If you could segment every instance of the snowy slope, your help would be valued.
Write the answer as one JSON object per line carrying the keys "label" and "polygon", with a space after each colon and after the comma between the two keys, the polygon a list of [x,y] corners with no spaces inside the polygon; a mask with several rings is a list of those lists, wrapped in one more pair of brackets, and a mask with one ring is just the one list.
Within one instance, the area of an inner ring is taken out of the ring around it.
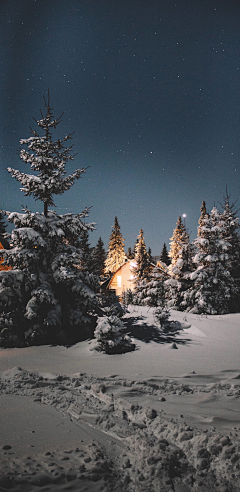
{"label": "snowy slope", "polygon": [[236,314],[204,317],[172,311],[172,319],[180,322],[177,329],[167,334],[159,331],[154,320],[153,310],[146,307],[130,306],[124,318],[127,331],[132,333],[138,350],[122,355],[105,355],[94,350],[94,341],[81,342],[69,348],[44,346],[19,349],[1,349],[0,354],[1,388],[0,405],[1,439],[0,447],[1,467],[0,491],[26,492],[45,491],[79,490],[84,491],[164,491],[186,492],[203,491],[240,491],[240,336],[240,316]]}

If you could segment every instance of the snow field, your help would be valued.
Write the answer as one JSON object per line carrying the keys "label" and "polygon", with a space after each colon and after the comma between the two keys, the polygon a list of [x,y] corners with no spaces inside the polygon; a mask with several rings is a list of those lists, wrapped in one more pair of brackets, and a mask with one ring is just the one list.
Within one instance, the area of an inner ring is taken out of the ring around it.
{"label": "snow field", "polygon": [[[181,492],[208,491],[224,492],[228,490],[238,492],[240,488],[240,369],[237,365],[235,350],[239,350],[239,315],[201,317],[172,311],[172,319],[181,322],[181,329],[172,333],[169,343],[164,338],[149,342],[142,334],[154,328],[153,309],[131,306],[123,319],[127,330],[135,333],[134,342],[138,343],[138,350],[122,355],[108,355],[92,350],[92,343],[82,342],[70,347],[31,347],[23,349],[4,349],[0,351],[1,391],[0,404],[1,422],[5,422],[0,444],[1,464],[0,490],[5,492],[10,487],[15,492],[53,491],[57,490],[129,492],[170,491]],[[178,350],[171,350],[174,339]],[[203,358],[203,352],[207,350],[207,356]],[[160,363],[156,366],[157,355]],[[187,339],[187,344],[180,343]]]}

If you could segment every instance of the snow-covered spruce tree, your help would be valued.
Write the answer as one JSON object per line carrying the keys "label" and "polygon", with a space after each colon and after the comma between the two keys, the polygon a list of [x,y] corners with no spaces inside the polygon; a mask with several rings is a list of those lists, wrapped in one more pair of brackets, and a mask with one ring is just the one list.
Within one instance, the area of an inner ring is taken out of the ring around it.
{"label": "snow-covered spruce tree", "polygon": [[230,244],[224,237],[226,231],[226,227],[217,208],[215,206],[210,215],[206,214],[201,219],[201,223],[199,223],[198,237],[194,241],[196,249],[196,254],[193,260],[196,266],[196,270],[190,274],[190,279],[192,280],[192,284],[188,290],[184,293],[184,299],[187,310],[194,313],[217,314],[224,314],[229,312],[232,300],[238,293],[237,287],[228,269]]}
{"label": "snow-covered spruce tree", "polygon": [[236,216],[239,210],[235,210],[236,202],[230,203],[230,199],[231,195],[228,195],[227,188],[226,186],[226,195],[223,199],[223,205],[221,205],[223,209],[220,215],[221,219],[225,223],[223,238],[228,242],[230,246],[228,252],[228,262],[226,263],[226,267],[233,279],[238,289],[238,294],[232,297],[229,306],[231,312],[240,312],[240,229],[239,218]]}
{"label": "snow-covered spruce tree", "polygon": [[164,284],[167,278],[166,274],[157,266],[150,272],[149,282],[147,282],[146,287],[144,294],[144,304],[155,307],[160,306],[165,306],[165,286]]}
{"label": "snow-covered spruce tree", "polygon": [[114,290],[109,289],[109,290],[101,292],[98,296],[99,298],[99,305],[103,313],[107,316],[112,316],[112,315],[116,316],[120,318],[124,315],[125,311],[122,304],[121,304],[119,300],[119,296],[116,295]]}
{"label": "snow-covered spruce tree", "polygon": [[154,311],[154,317],[156,321],[160,326],[162,328],[168,328],[169,326],[168,320],[171,315],[167,307],[162,306],[158,306]]}
{"label": "snow-covered spruce tree", "polygon": [[182,222],[181,216],[180,215],[176,224],[176,228],[174,229],[172,237],[170,239],[171,243],[170,244],[170,249],[169,256],[171,259],[171,264],[170,269],[176,264],[180,254],[181,254],[182,246],[189,243],[189,236],[183,223]]}
{"label": "snow-covered spruce tree", "polygon": [[125,327],[121,319],[116,316],[104,316],[99,318],[97,324],[94,334],[97,340],[97,343],[100,350],[108,354],[119,354],[127,352],[134,350],[136,346],[128,335],[124,333]]}
{"label": "snow-covered spruce tree", "polygon": [[133,258],[134,256],[132,251],[131,248],[132,247],[129,247],[127,252],[127,256],[126,254],[128,260],[134,259]]}
{"label": "snow-covered spruce tree", "polygon": [[138,237],[138,241],[136,244],[135,254],[134,259],[134,266],[132,266],[132,272],[134,276],[134,282],[136,283],[141,280],[149,278],[150,266],[149,256],[146,250],[146,247],[143,234],[143,230],[141,229]]}
{"label": "snow-covered spruce tree", "polygon": [[152,255],[152,251],[150,247],[149,246],[148,253],[148,259],[150,264],[154,264],[153,256]]}
{"label": "snow-covered spruce tree", "polygon": [[133,304],[133,291],[131,289],[127,289],[123,292],[122,296],[122,300],[123,304],[127,306],[128,305]]}
{"label": "snow-covered spruce tree", "polygon": [[[188,306],[187,305],[185,293],[192,285],[191,274],[195,269],[195,266],[193,262],[193,259],[195,255],[195,246],[191,243],[187,242],[182,244],[182,246],[178,253],[178,257],[176,262],[174,266],[171,266],[171,272],[174,278],[166,280],[166,285],[169,299],[168,304],[169,307],[173,307],[182,311],[186,310]],[[200,208],[201,214],[199,219],[198,236],[200,237],[202,233],[202,227],[204,224],[204,220],[209,217],[206,207],[206,203],[204,200]]]}
{"label": "snow-covered spruce tree", "polygon": [[167,279],[165,283],[166,293],[166,298],[168,301],[168,306],[176,309],[180,309],[183,291],[187,288],[188,284],[183,278],[187,279],[188,271],[190,267],[192,249],[189,243],[189,236],[183,223],[180,215],[173,233],[173,236],[169,239],[171,240],[169,257],[171,257],[172,261],[168,268],[171,278]]}
{"label": "snow-covered spruce tree", "polygon": [[165,289],[165,293],[166,305],[170,308],[172,308],[178,310],[180,305],[182,301],[182,285],[180,281],[175,277],[172,275],[165,281],[164,285]]}
{"label": "snow-covered spruce tree", "polygon": [[[6,230],[6,226],[4,218],[4,213],[0,211],[0,251],[6,248],[7,249],[9,249],[9,245],[6,239],[6,234],[7,236]],[[5,270],[5,271],[10,269],[11,268],[5,265],[4,264],[4,260],[2,256],[0,254],[0,270]]]}
{"label": "snow-covered spruce tree", "polygon": [[6,232],[6,225],[4,217],[4,214],[1,210],[0,213],[0,235],[3,235],[3,237]]}
{"label": "snow-covered spruce tree", "polygon": [[167,279],[165,283],[166,292],[166,296],[168,300],[168,307],[174,308],[178,310],[186,310],[186,302],[184,296],[185,291],[189,288],[192,282],[191,279],[191,274],[195,268],[195,266],[193,263],[193,259],[195,255],[195,248],[194,244],[188,243],[183,243],[181,248],[178,253],[178,257],[177,261],[169,270],[171,274],[171,278]]}
{"label": "snow-covered spruce tree", "polygon": [[137,238],[132,251],[132,259],[135,257],[136,253],[137,246],[139,241],[139,238]]}
{"label": "snow-covered spruce tree", "polygon": [[137,283],[135,285],[133,292],[133,304],[140,305],[145,305],[145,300],[147,296],[147,288],[148,280],[145,278],[141,279],[139,279]]}
{"label": "snow-covered spruce tree", "polygon": [[1,255],[1,251],[7,249],[9,249],[9,245],[6,239],[1,236],[0,237],[0,271],[6,271],[11,270],[11,267],[8,266],[4,264],[4,259]]}
{"label": "snow-covered spruce tree", "polygon": [[[179,257],[176,263],[172,268],[172,274],[177,281],[179,285],[176,285],[175,298],[172,296],[171,300],[168,304],[169,307],[173,305],[176,309],[184,311],[186,308],[185,293],[189,288],[192,284],[191,275],[195,268],[193,261],[195,254],[195,246],[191,243],[183,244],[182,248],[179,253]],[[168,282],[170,281],[166,281],[166,288],[167,286]]]}
{"label": "snow-covered spruce tree", "polygon": [[125,262],[127,258],[124,249],[124,240],[122,236],[120,228],[117,217],[115,217],[115,221],[112,232],[110,236],[109,241],[107,257],[105,264],[105,273],[110,275],[118,270]]}
{"label": "snow-covered spruce tree", "polygon": [[231,195],[228,195],[227,188],[226,189],[226,197],[223,197],[223,202],[221,215],[221,219],[225,225],[225,229],[223,237],[230,245],[228,252],[229,260],[228,267],[229,271],[233,278],[240,279],[240,228],[239,219],[237,216],[238,210],[235,210],[235,206],[236,202],[230,204],[230,199]]}
{"label": "snow-covered spruce tree", "polygon": [[207,202],[203,201],[201,206],[200,208],[201,214],[198,222],[199,224],[198,232],[198,236],[201,236],[202,228],[202,227],[204,224],[204,220],[207,218],[209,218],[209,213],[208,215],[206,207],[206,203]]}
{"label": "snow-covered spruce tree", "polygon": [[134,303],[142,305],[145,294],[147,293],[145,291],[147,280],[148,282],[151,269],[151,265],[149,260],[149,256],[147,252],[143,234],[143,230],[141,228],[138,238],[135,249],[135,255],[133,263],[131,270],[134,277]]}
{"label": "snow-covered spruce tree", "polygon": [[31,195],[37,200],[41,200],[44,205],[44,213],[32,213],[26,208],[20,213],[7,213],[9,222],[16,225],[11,234],[12,249],[4,251],[5,264],[13,269],[0,272],[0,346],[21,346],[54,342],[57,336],[73,341],[82,339],[88,335],[94,310],[98,308],[95,292],[99,283],[98,278],[81,271],[78,266],[81,259],[81,250],[78,246],[82,230],[94,230],[94,224],[85,224],[84,220],[88,215],[89,208],[78,214],[59,215],[54,211],[50,211],[49,207],[55,206],[53,196],[61,194],[72,186],[75,180],[80,178],[85,169],[78,169],[73,174],[66,176],[65,166],[69,160],[74,159],[71,155],[71,147],[66,147],[65,143],[71,139],[71,134],[56,142],[52,141],[52,131],[60,122],[60,118],[54,119],[48,96],[48,101],[44,100],[46,113],[36,122],[43,133],[41,137],[36,130],[31,130],[32,137],[20,141],[21,145],[26,145],[29,149],[20,151],[20,158],[31,167],[33,174],[26,174],[10,168],[7,169],[22,185],[21,191],[27,196]]}
{"label": "snow-covered spruce tree", "polygon": [[92,249],[89,243],[89,230],[85,229],[83,229],[79,240],[79,246],[81,250],[81,260],[79,266],[82,271],[86,272],[90,272],[91,270],[92,259],[91,257],[92,253]]}
{"label": "snow-covered spruce tree", "polygon": [[[193,285],[192,276],[186,272],[187,268],[185,266],[184,278],[188,277],[187,282],[188,280],[188,285],[184,284],[185,289],[182,288],[182,283],[175,279],[176,285],[176,292],[177,294],[174,298],[174,286],[169,288],[173,290],[172,295],[172,300],[167,304],[173,307],[173,306],[177,309],[187,310],[191,306],[192,308],[192,300],[193,292],[192,287]],[[206,232],[205,229],[206,220],[210,217],[209,213],[207,212],[206,203],[207,202],[203,201],[200,210],[201,214],[198,223],[199,223],[198,232],[198,237],[205,237]],[[188,246],[192,249],[191,262],[191,267],[189,264],[189,272],[193,272],[196,268],[194,261],[195,254],[196,252],[194,243]],[[175,270],[177,274],[178,265],[177,264]],[[190,263],[188,260],[187,263]]]}
{"label": "snow-covered spruce tree", "polygon": [[160,257],[160,261],[167,265],[167,266],[170,265],[171,261],[169,257],[169,256],[165,242],[164,243],[161,253]]}
{"label": "snow-covered spruce tree", "polygon": [[96,275],[100,277],[104,277],[105,266],[106,254],[104,247],[104,244],[101,238],[102,237],[100,237],[96,245],[93,249],[91,258],[91,262],[90,271]]}

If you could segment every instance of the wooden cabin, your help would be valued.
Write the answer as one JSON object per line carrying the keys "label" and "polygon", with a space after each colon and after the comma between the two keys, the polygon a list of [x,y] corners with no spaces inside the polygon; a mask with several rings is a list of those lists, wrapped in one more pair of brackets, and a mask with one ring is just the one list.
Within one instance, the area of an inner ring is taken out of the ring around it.
{"label": "wooden cabin", "polygon": [[[134,290],[134,273],[130,270],[136,265],[134,260],[130,260],[125,263],[115,272],[111,278],[107,283],[106,287],[109,289],[114,290],[116,294],[121,298],[124,291],[128,289]],[[157,266],[162,273],[166,276],[166,279],[170,277],[170,276],[165,269],[166,265],[163,266],[159,261],[157,265],[151,263],[151,268],[155,268]]]}
{"label": "wooden cabin", "polygon": [[[114,290],[116,295],[118,295],[121,300],[123,292],[129,289],[134,290],[134,275],[132,269],[136,264],[133,258],[122,265],[113,275],[109,281],[109,279],[103,283],[102,288],[110,290]],[[163,273],[166,278],[170,278],[170,275],[168,274],[166,265],[158,262],[156,266],[153,262],[151,265],[151,269],[158,267],[159,271]]]}
{"label": "wooden cabin", "polygon": [[116,295],[120,296],[121,299],[123,292],[129,289],[133,290],[134,286],[133,280],[134,276],[131,270],[131,269],[135,264],[134,260],[129,260],[120,267],[113,275],[110,280],[108,284],[108,289],[114,290],[116,294]]}

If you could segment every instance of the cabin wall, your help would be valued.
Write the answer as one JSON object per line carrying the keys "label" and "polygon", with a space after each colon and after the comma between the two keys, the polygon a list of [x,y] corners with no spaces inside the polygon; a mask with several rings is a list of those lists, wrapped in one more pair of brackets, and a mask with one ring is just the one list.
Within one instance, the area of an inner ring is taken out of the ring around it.
{"label": "cabin wall", "polygon": [[128,289],[133,289],[133,275],[130,269],[131,267],[130,262],[125,264],[114,274],[112,279],[109,285],[109,289],[115,290],[116,295],[120,296],[121,297],[123,292],[127,290]]}

